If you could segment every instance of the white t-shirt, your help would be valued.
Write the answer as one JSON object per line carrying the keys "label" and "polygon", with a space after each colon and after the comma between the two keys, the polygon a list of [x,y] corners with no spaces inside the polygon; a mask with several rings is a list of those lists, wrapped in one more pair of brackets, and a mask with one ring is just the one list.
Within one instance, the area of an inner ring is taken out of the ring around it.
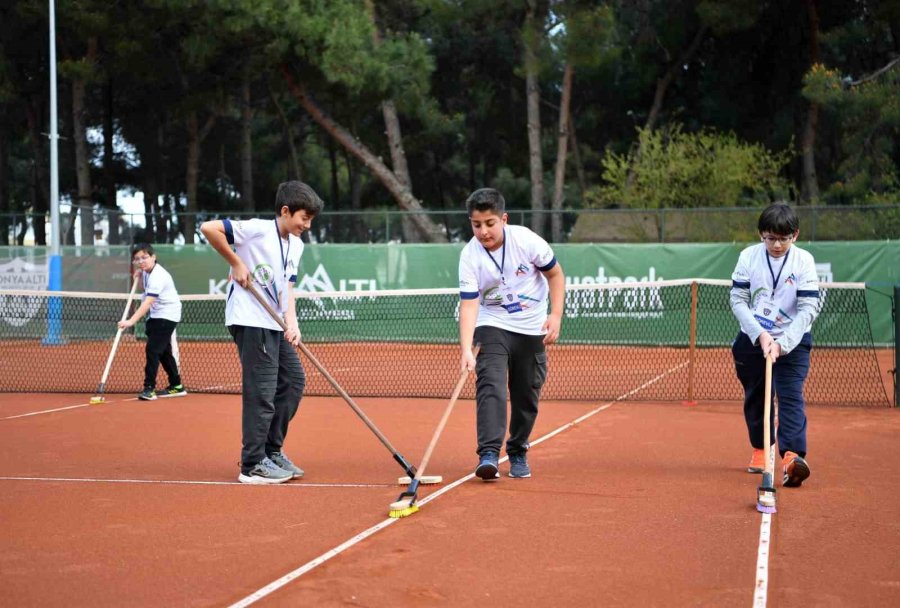
{"label": "white t-shirt", "polygon": [[155,299],[149,310],[148,319],[166,319],[177,323],[181,321],[182,305],[173,280],[169,272],[164,269],[160,264],[156,263],[150,272],[142,272],[142,280],[144,288],[142,296],[142,302],[149,296]]}
{"label": "white t-shirt", "polygon": [[[298,268],[304,245],[300,238],[289,234],[287,239],[281,238],[276,220],[250,219],[237,221],[223,220],[228,243],[233,245],[236,253],[249,268],[257,289],[263,297],[268,299],[273,308],[283,314],[292,303],[287,301],[288,286],[296,282]],[[248,290],[233,282],[230,275],[225,316],[227,326],[238,325],[282,330],[278,324]]]}
{"label": "white t-shirt", "polygon": [[459,268],[460,299],[470,299],[481,298],[476,327],[491,326],[526,335],[540,335],[544,333],[542,327],[547,317],[548,283],[542,272],[552,269],[557,262],[550,246],[545,240],[524,226],[507,225],[504,230],[503,246],[490,253],[474,236],[461,252]]}
{"label": "white t-shirt", "polygon": [[820,309],[818,277],[813,256],[807,251],[794,245],[780,259],[768,255],[764,242],[742,250],[732,277],[731,305],[742,331],[748,335],[754,343],[763,331],[767,331],[781,346],[785,353],[790,352],[810,328]]}

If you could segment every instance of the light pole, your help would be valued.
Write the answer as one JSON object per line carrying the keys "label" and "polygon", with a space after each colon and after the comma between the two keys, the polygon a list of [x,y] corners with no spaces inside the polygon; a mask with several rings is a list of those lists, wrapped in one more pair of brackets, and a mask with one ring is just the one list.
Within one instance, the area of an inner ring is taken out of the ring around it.
{"label": "light pole", "polygon": [[[56,54],[55,31],[55,0],[49,0],[49,37],[50,109],[50,182],[51,240],[50,254],[48,258],[48,291],[62,291],[62,263],[60,249],[61,238],[60,231],[59,203],[58,164],[57,99]],[[62,344],[61,335],[62,302],[60,297],[49,297],[48,302],[47,334],[43,341],[46,344]]]}

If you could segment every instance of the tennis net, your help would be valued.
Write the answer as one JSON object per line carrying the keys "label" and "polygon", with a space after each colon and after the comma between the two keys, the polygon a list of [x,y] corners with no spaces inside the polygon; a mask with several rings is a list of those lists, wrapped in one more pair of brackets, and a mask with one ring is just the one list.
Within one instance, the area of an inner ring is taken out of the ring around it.
{"label": "tennis net", "polygon": [[[729,307],[730,281],[689,279],[672,281],[568,286],[561,340],[550,348],[550,372],[541,397],[546,400],[742,400],[742,391],[735,374],[729,347],[739,329]],[[458,291],[453,288],[405,291],[297,293],[296,307],[304,342],[345,390],[353,396],[446,398],[458,375]],[[106,363],[127,298],[126,294],[0,290],[0,392],[94,392]],[[863,283],[823,283],[822,311],[813,328],[814,344],[806,393],[808,403],[820,405],[890,406],[887,369],[892,361],[892,349],[874,347]],[[236,350],[224,324],[225,296],[183,296],[183,319],[177,329],[177,352],[184,383],[193,392],[240,393],[241,371]],[[108,393],[140,391],[143,379],[145,335],[143,321],[122,335],[105,388]],[[335,395],[330,383],[307,361],[307,395]]]}

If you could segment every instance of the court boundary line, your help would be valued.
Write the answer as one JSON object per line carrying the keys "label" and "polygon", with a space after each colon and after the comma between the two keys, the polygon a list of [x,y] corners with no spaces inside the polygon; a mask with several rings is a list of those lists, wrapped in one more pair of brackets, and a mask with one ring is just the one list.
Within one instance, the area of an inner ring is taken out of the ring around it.
{"label": "court boundary line", "polygon": [[771,530],[772,514],[768,513],[761,514],[760,533],[757,556],[756,577],[753,602],[753,608],[765,608],[767,604],[768,570],[768,564],[771,545]]}
{"label": "court boundary line", "polygon": [[[361,532],[344,542],[248,595],[237,602],[228,606],[228,608],[245,608],[255,603],[350,548],[400,520],[400,518],[389,518]],[[565,431],[622,401],[639,391],[657,382],[687,365],[687,360],[626,393],[596,408],[544,435],[531,443],[531,447],[537,445]],[[463,477],[430,494],[417,503],[422,506],[443,495],[475,477],[474,472]],[[500,464],[507,461],[509,457],[504,457],[499,460]]]}
{"label": "court boundary line", "polygon": [[[236,481],[184,480],[158,480],[136,479],[88,478],[38,477],[0,476],[0,481],[25,481],[58,482],[107,483],[141,484],[178,485],[202,485],[247,486],[257,486],[260,484],[247,484]],[[302,488],[377,488],[381,489],[395,487],[396,484],[385,483],[381,484],[353,483],[322,483],[298,481],[294,483],[267,484],[271,486]]]}

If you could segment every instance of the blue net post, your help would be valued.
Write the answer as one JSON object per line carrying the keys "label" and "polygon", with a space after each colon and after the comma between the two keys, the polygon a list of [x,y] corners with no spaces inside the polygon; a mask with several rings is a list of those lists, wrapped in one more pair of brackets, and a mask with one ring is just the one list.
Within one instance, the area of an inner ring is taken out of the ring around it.
{"label": "blue net post", "polygon": [[[58,345],[63,343],[62,336],[62,297],[48,297],[47,312],[47,333],[45,337],[41,342],[45,345]],[[61,291],[62,287],[62,259],[60,255],[51,255],[49,258],[49,264],[48,291]]]}

